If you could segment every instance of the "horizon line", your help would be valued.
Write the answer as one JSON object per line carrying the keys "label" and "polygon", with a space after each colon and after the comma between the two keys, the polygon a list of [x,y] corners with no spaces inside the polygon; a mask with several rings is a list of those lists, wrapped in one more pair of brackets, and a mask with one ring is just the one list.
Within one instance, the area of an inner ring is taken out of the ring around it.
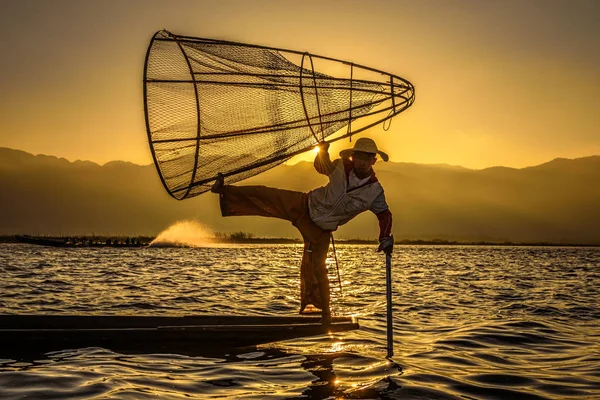
{"label": "horizon line", "polygon": [[[462,165],[443,163],[424,163],[405,161],[387,161],[391,164],[402,164],[441,167],[447,167],[460,168],[475,171],[481,171],[496,168],[503,168],[519,170],[540,166],[557,160],[576,160],[580,159],[600,157],[600,154],[593,154],[589,155],[571,158],[565,157],[555,157],[547,161],[537,164],[520,167],[513,167],[502,165],[494,165],[482,168],[476,168],[466,167]],[[102,167],[106,166],[108,164],[118,162],[127,163],[142,167],[154,166],[153,162],[146,164],[140,164],[133,161],[115,159],[102,163],[93,160],[79,159],[71,160],[65,157],[42,153],[35,154],[28,151],[4,146],[0,146],[0,150],[6,150],[24,153],[36,157],[40,156],[54,158],[58,160],[64,160],[72,164],[77,162],[92,163]],[[310,161],[302,160],[292,164],[283,163],[286,166],[292,166],[303,163],[311,164]]]}

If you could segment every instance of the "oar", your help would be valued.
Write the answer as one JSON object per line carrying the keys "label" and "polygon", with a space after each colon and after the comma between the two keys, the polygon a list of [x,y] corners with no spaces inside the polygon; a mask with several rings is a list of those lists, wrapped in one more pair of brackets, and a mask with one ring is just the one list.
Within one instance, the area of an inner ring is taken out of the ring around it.
{"label": "oar", "polygon": [[387,311],[387,357],[390,358],[393,356],[393,333],[392,310],[392,291],[391,268],[391,261],[392,257],[391,254],[386,253],[386,289]]}

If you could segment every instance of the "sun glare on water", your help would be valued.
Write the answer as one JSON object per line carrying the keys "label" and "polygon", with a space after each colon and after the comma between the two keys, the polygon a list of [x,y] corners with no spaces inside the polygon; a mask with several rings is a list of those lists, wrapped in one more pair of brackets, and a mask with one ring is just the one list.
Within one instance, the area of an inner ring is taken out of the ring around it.
{"label": "sun glare on water", "polygon": [[214,243],[214,234],[212,230],[195,221],[191,221],[179,221],[170,226],[166,229],[158,234],[156,238],[150,243],[150,246],[161,247],[161,246],[168,247],[172,246],[183,247],[201,247]]}

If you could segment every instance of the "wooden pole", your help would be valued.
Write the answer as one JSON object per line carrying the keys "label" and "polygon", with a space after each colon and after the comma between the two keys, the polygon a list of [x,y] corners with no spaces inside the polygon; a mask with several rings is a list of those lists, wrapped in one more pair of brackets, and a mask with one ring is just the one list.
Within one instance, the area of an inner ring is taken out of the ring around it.
{"label": "wooden pole", "polygon": [[387,357],[390,358],[394,355],[393,346],[393,328],[392,305],[392,290],[391,267],[391,254],[386,254],[386,289],[387,311]]}
{"label": "wooden pole", "polygon": [[338,263],[335,246],[333,234],[333,232],[330,233],[331,237],[332,247],[334,255],[335,262],[336,264],[336,268],[339,286],[340,291],[340,295],[342,295],[342,287],[341,280]]}

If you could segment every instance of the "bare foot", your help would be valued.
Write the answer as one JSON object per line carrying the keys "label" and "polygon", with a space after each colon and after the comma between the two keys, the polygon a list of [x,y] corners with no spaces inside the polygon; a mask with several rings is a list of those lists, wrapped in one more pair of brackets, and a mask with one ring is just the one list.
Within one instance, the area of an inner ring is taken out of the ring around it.
{"label": "bare foot", "polygon": [[211,192],[216,193],[222,193],[224,185],[224,178],[223,174],[219,173],[218,172],[216,180],[211,189]]}

